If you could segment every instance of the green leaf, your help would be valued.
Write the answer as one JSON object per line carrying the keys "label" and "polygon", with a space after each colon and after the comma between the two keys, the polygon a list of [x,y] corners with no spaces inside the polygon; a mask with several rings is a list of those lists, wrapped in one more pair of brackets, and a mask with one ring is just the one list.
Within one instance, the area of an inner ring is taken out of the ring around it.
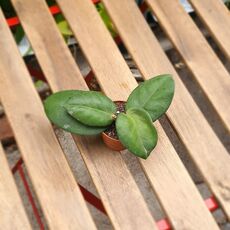
{"label": "green leaf", "polygon": [[41,80],[37,80],[34,84],[36,88],[37,89],[41,88],[45,86],[45,82]]}
{"label": "green leaf", "polygon": [[25,34],[23,29],[21,25],[18,25],[14,34],[15,40],[17,44],[19,44],[23,38]]}
{"label": "green leaf", "polygon": [[80,95],[83,91],[75,90],[68,90],[66,91],[61,91],[53,94],[46,99],[44,103],[44,108],[47,116],[54,124],[63,129],[69,132],[81,135],[95,135],[100,133],[104,131],[106,129],[103,127],[93,127],[87,126],[81,123],[68,114],[68,113],[64,107],[66,103],[66,101],[70,99],[71,97]]}
{"label": "green leaf", "polygon": [[65,40],[66,40],[71,36],[73,35],[72,31],[69,26],[63,15],[60,12],[58,15],[57,13],[54,17],[58,27]]}
{"label": "green leaf", "polygon": [[54,15],[55,20],[57,24],[62,21],[66,21],[65,20],[64,16],[60,13],[57,13],[59,14]]}
{"label": "green leaf", "polygon": [[71,97],[67,102],[65,106],[69,114],[82,123],[86,125],[93,126],[106,126],[110,125],[113,121],[115,117],[116,109],[116,105],[107,97],[101,93],[100,92],[90,91],[81,91],[83,92],[79,95]]}
{"label": "green leaf", "polygon": [[13,7],[12,6],[11,1],[9,0],[0,0],[0,7],[3,11],[6,17],[12,17],[16,15]]}
{"label": "green leaf", "polygon": [[46,0],[46,1],[49,7],[50,6],[55,5],[55,1],[53,0]]}
{"label": "green leaf", "polygon": [[172,101],[172,100],[174,93],[174,81],[171,75],[167,74],[168,75],[160,75],[156,77],[150,79],[142,83],[136,88],[134,90],[129,97],[126,105],[126,109],[135,108],[142,108],[146,110],[150,115],[152,119],[152,122],[156,120],[166,112]]}
{"label": "green leaf", "polygon": [[104,22],[104,23],[110,32],[113,38],[116,37],[117,33],[115,28],[105,8],[103,4],[102,3],[98,3],[96,6],[97,9],[101,17]]}
{"label": "green leaf", "polygon": [[135,155],[144,159],[146,159],[149,155],[157,143],[157,132],[155,128],[152,123],[151,117],[145,110],[136,108],[131,108],[125,113],[120,113],[116,121],[116,128],[119,139],[126,148]]}
{"label": "green leaf", "polygon": [[72,36],[73,34],[67,22],[65,21],[61,21],[60,23],[59,21],[57,25],[62,35],[67,36]]}
{"label": "green leaf", "polygon": [[10,0],[1,0],[0,4],[1,8],[5,11],[6,10],[11,10],[12,8],[12,4],[11,6]]}

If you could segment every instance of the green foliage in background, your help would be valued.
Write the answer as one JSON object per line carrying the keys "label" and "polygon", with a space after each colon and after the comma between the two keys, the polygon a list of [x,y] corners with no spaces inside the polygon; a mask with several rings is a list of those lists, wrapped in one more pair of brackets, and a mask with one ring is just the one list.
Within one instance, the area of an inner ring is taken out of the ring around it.
{"label": "green foliage in background", "polygon": [[[64,38],[66,42],[67,42],[70,37],[74,35],[73,34],[67,22],[64,17],[61,13],[54,15],[54,18],[60,31]],[[113,37],[117,36],[116,35],[116,31],[103,5],[104,4],[98,3],[96,6],[97,9],[105,24]],[[10,2],[10,0],[0,0],[0,5],[3,11],[7,18],[15,16],[16,14]],[[25,34],[21,25],[17,25],[13,30],[14,36],[17,43],[18,44],[21,42],[25,35]],[[52,6],[56,4],[56,2],[52,0],[46,0],[48,5],[48,6]]]}
{"label": "green foliage in background", "polygon": [[98,3],[96,6],[96,7],[98,11],[106,26],[110,32],[113,37],[115,37],[117,34],[116,30],[104,6],[102,3]]}
{"label": "green foliage in background", "polygon": [[225,3],[225,4],[230,11],[230,0],[226,0]]}

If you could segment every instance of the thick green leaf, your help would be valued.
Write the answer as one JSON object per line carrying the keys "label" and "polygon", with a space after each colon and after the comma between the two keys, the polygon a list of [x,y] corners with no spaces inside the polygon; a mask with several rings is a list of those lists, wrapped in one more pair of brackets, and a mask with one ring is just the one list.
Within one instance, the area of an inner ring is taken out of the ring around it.
{"label": "thick green leaf", "polygon": [[131,108],[125,113],[120,113],[116,121],[116,128],[119,139],[126,148],[135,155],[144,159],[146,159],[149,155],[157,143],[157,132],[155,128],[152,123],[151,117],[145,110],[136,108]]}
{"label": "thick green leaf", "polygon": [[90,91],[83,91],[80,95],[74,96],[70,98],[67,102],[65,106],[69,114],[82,123],[86,125],[93,126],[107,126],[111,124],[113,122],[116,111],[116,105],[107,97],[101,93],[100,92]]}
{"label": "thick green leaf", "polygon": [[166,112],[171,103],[174,93],[174,81],[171,75],[160,75],[158,76],[150,79],[142,83],[136,88],[134,90],[129,97],[126,105],[126,109],[135,108],[142,108],[146,110],[150,115],[153,121],[157,120],[158,118]]}
{"label": "thick green leaf", "polygon": [[66,91],[61,91],[53,94],[46,99],[44,103],[44,106],[47,117],[56,125],[61,128],[69,132],[81,135],[93,135],[98,134],[104,131],[106,129],[103,127],[93,127],[87,126],[81,123],[68,114],[68,113],[64,107],[66,103],[66,101],[70,99],[71,97],[76,96],[76,97],[82,94],[83,91],[75,90],[68,90]]}

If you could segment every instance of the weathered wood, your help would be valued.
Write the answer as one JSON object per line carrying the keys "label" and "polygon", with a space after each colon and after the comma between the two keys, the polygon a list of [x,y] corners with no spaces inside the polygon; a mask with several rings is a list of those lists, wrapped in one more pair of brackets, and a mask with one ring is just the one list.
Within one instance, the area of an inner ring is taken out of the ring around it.
{"label": "weathered wood", "polygon": [[4,117],[0,118],[0,141],[11,138],[13,138],[13,132],[7,119],[5,115]]}
{"label": "weathered wood", "polygon": [[0,80],[0,97],[13,130],[19,147],[33,184],[49,225],[51,229],[94,229],[96,228],[90,215],[80,191],[54,133],[52,127],[45,115],[43,107],[28,72],[22,59],[1,11],[0,12]]}
{"label": "weathered wood", "polygon": [[[75,137],[78,146],[88,169],[100,195],[112,223],[116,229],[156,229],[155,224],[151,215],[148,210],[147,206],[133,178],[119,153],[112,151],[106,148],[99,137],[85,138]],[[42,1],[38,0],[31,1],[29,0],[12,0],[13,3],[27,35],[31,43],[38,60],[42,68],[53,91],[68,89],[87,89],[86,85],[82,76],[80,75],[68,49],[60,35],[55,24],[48,11],[48,9]],[[101,73],[105,70],[102,62],[100,65]],[[76,10],[73,15],[77,16],[78,12]],[[77,7],[81,8],[81,1]],[[71,3],[67,8],[72,8]],[[95,50],[96,56],[99,51]],[[58,65],[58,72],[55,70]],[[113,94],[117,93],[114,89]],[[138,216],[137,214],[135,210],[138,210]],[[46,25],[44,28],[44,20]],[[114,83],[117,80],[113,79]],[[67,5],[68,3],[62,2]]]}
{"label": "weathered wood", "polygon": [[[142,72],[151,73],[161,73],[167,70],[175,75],[180,94],[175,96],[177,104],[173,103],[168,115],[186,146],[205,176],[211,187],[223,205],[228,215],[229,211],[228,173],[221,181],[221,176],[230,171],[225,168],[223,174],[216,171],[224,162],[229,163],[229,158],[226,157],[226,151],[220,143],[180,81],[156,42],[155,46],[147,39],[141,36],[133,40],[119,28],[120,33],[122,34],[126,44]],[[131,176],[120,155],[105,148],[97,137],[89,138],[79,138],[75,137],[84,159],[100,194],[101,194],[107,210],[113,223],[116,228],[145,226],[153,228],[154,224]],[[90,1],[81,2],[76,0],[58,0],[74,31],[105,93],[115,99],[126,99],[130,91],[134,88],[136,84],[115,45],[99,18]],[[141,161],[144,168],[174,226],[178,228],[191,227],[190,219],[194,217],[200,230],[200,223],[206,229],[216,229],[215,223],[211,218],[204,206],[200,197],[176,154],[174,149],[159,124],[157,125],[160,136],[160,141],[155,151],[160,153],[153,155],[146,161]],[[37,8],[37,13],[45,9],[44,19],[48,16],[48,20],[51,26],[51,30],[55,35],[42,28],[40,19],[33,24],[30,19],[32,15],[30,10],[35,6],[27,0],[28,8],[24,7],[24,1],[13,0],[18,6],[18,12],[22,14],[23,24],[32,41],[41,65],[47,76],[54,91],[62,89],[68,89],[72,88],[87,89],[72,59],[54,25],[53,21],[51,22],[43,3]],[[124,28],[133,36],[143,29],[145,37],[151,37],[145,22],[137,31],[133,30],[132,23]],[[189,202],[189,220],[175,223],[181,219],[181,211],[185,204],[184,202]],[[136,45],[141,41],[149,44],[143,46],[153,52],[153,47],[160,52],[155,53],[155,57],[149,56],[146,48],[142,54]],[[179,124],[181,117],[180,112],[184,119],[191,119],[190,114],[198,115],[198,123],[202,126],[196,129],[196,122],[186,120]],[[221,154],[221,162],[213,165],[211,160],[216,160],[215,152],[207,155],[211,149]],[[200,217],[190,211],[196,208],[207,217],[203,223]],[[64,58],[60,54],[56,46],[51,43],[49,38],[53,38],[64,52]],[[178,205],[180,211],[175,211],[175,193],[182,196]],[[164,177],[172,187],[171,197],[162,181]],[[139,219],[132,220],[135,213],[132,209],[140,205],[137,210],[142,214]],[[65,63],[66,68],[70,67],[69,78],[67,76],[62,63]],[[191,197],[186,186],[193,190],[196,194]],[[202,137],[201,130],[207,132],[208,140]],[[214,166],[213,181],[207,174],[211,172]],[[199,139],[205,142],[193,148]],[[133,10],[137,12],[136,5],[127,5]],[[198,200],[198,206],[191,204],[193,200]],[[154,63],[143,64],[148,58]],[[189,129],[195,132],[195,139],[188,130]],[[208,141],[214,141],[211,146],[207,148]],[[127,18],[131,16],[130,8],[128,8]],[[128,0],[120,6],[131,4]],[[183,185],[174,187],[176,181]],[[127,199],[134,201],[126,204]],[[39,30],[33,31],[34,25]],[[208,159],[208,166],[203,165]],[[135,18],[141,17],[136,13]],[[58,71],[54,70],[58,64]],[[50,50],[44,52],[44,48]],[[150,75],[144,75],[146,79]],[[163,189],[163,193],[157,192]],[[145,216],[147,223],[143,220]],[[51,36],[44,37],[45,34]],[[150,38],[154,41],[154,36]],[[162,63],[158,61],[163,61],[163,68]],[[66,58],[66,62],[62,61]]]}
{"label": "weathered wood", "polygon": [[[229,202],[230,193],[229,189],[230,185],[230,162],[230,158],[228,153],[215,134],[181,81],[179,77],[164,53],[149,27],[146,23],[143,17],[132,0],[127,0],[121,4],[115,5],[114,10],[116,9],[116,14],[110,10],[110,14],[126,46],[144,77],[145,79],[158,74],[167,73],[171,73],[174,77],[176,85],[175,94],[173,101],[167,113],[167,115],[179,137],[182,141],[212,190],[222,205],[229,217],[230,217],[230,200]],[[108,7],[108,1],[104,0],[105,5]],[[117,17],[118,12],[118,10],[121,13]]]}
{"label": "weathered wood", "polygon": [[0,223],[1,229],[7,230],[14,229],[26,229],[31,229],[31,227],[26,214],[19,194],[12,174],[9,167],[4,151],[0,142],[0,163],[1,167],[0,172]]}
{"label": "weathered wood", "polygon": [[200,16],[203,21],[207,26],[209,30],[220,47],[230,60],[230,15],[229,11],[222,1],[212,0],[207,1],[193,0],[189,0],[192,5],[195,9],[196,13]]}
{"label": "weathered wood", "polygon": [[[216,225],[210,214],[206,208],[199,194],[180,161],[175,152],[167,137],[159,125],[158,126],[158,130],[160,134],[160,137],[158,146],[150,158],[145,162],[149,162],[145,165],[146,173],[147,175],[155,187],[158,195],[163,200],[164,208],[168,214],[174,226],[180,228],[179,226],[182,222],[184,227],[197,229],[197,228],[204,225],[204,229],[211,228],[216,228]],[[80,9],[78,4],[79,11],[83,12],[87,15],[91,15],[93,19],[92,22],[88,17],[84,24],[83,19],[87,17],[80,14],[77,9],[73,8],[74,12],[79,15],[76,20],[74,16],[70,17],[71,13],[65,7],[60,4],[60,5],[68,20],[84,52],[95,71],[95,73],[105,93],[111,97],[114,97],[114,93],[110,91],[113,87],[117,90],[117,94],[127,96],[130,92],[132,90],[122,86],[122,83],[128,78],[133,78],[130,74],[128,75],[116,73],[116,67],[113,60],[117,50],[112,42],[110,37],[106,37],[106,32],[105,30],[98,33],[97,29],[101,23],[100,21],[96,21],[96,16],[85,6],[84,10]],[[116,13],[113,12],[119,19],[121,16],[119,12],[130,15],[126,7],[123,12],[119,6],[121,6],[121,1],[108,1],[108,5],[118,5]],[[99,61],[103,62],[104,72],[97,74],[96,69]],[[94,36],[93,38],[82,32],[85,25]],[[96,46],[100,51],[96,58],[92,55]],[[126,72],[122,69],[128,68],[121,63],[119,69],[122,73]],[[106,73],[111,71],[112,69],[115,75],[107,77]],[[175,183],[175,177],[184,182],[180,184]],[[116,81],[111,83],[110,79],[110,78],[116,77]],[[131,88],[137,86],[137,83],[133,81]],[[91,46],[85,45],[85,42],[89,44],[93,44]],[[205,215],[196,215],[196,213],[201,213]],[[122,18],[121,21],[126,21],[127,19]],[[113,53],[113,58],[108,54]],[[96,23],[97,27],[93,26],[93,23]],[[120,61],[117,54],[117,62]],[[122,2],[123,7],[126,3]],[[94,38],[95,42],[90,41]],[[154,173],[152,173],[154,167],[155,168]],[[178,199],[174,199],[176,195]],[[168,189],[168,186],[173,189]],[[106,55],[105,59],[102,58]],[[131,8],[130,12],[133,12]]]}
{"label": "weathered wood", "polygon": [[[178,51],[179,51],[188,67],[191,71],[213,106],[227,128],[230,132],[230,108],[229,104],[230,98],[230,76],[229,74],[210,46],[188,14],[184,10],[178,1],[170,1],[170,3],[166,0],[160,1],[149,1],[150,4],[161,24]],[[219,23],[219,27],[223,32],[224,30]]]}

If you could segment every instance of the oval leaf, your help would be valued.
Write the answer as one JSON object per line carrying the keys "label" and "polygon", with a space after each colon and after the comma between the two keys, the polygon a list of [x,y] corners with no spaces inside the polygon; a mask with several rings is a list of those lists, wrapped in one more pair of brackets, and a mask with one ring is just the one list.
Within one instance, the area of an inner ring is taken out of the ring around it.
{"label": "oval leaf", "polygon": [[146,110],[150,115],[152,119],[152,122],[156,120],[166,112],[172,101],[172,100],[174,93],[174,81],[171,75],[160,75],[142,83],[137,87],[134,90],[129,97],[127,102],[126,107],[127,110],[131,108],[142,108]]}
{"label": "oval leaf", "polygon": [[61,33],[66,36],[72,36],[73,34],[67,22],[65,20],[60,22],[57,24],[57,25]]}
{"label": "oval leaf", "polygon": [[122,113],[118,115],[116,122],[116,128],[119,139],[126,148],[135,155],[144,159],[146,159],[149,155],[157,143],[157,132],[155,128],[152,123],[150,115],[143,109],[132,108],[127,111],[127,114]]}
{"label": "oval leaf", "polygon": [[65,106],[69,114],[82,123],[91,126],[107,126],[111,124],[113,122],[116,111],[116,105],[107,97],[102,94],[103,93],[92,91],[83,91],[80,95],[74,96],[70,98],[67,102]]}
{"label": "oval leaf", "polygon": [[71,97],[80,95],[83,91],[75,90],[68,90],[66,91],[61,91],[53,94],[46,99],[44,103],[44,106],[47,117],[56,125],[61,128],[69,132],[81,135],[95,135],[100,133],[104,131],[106,129],[103,127],[93,127],[87,126],[81,123],[68,114],[68,113],[64,107],[66,103]]}

